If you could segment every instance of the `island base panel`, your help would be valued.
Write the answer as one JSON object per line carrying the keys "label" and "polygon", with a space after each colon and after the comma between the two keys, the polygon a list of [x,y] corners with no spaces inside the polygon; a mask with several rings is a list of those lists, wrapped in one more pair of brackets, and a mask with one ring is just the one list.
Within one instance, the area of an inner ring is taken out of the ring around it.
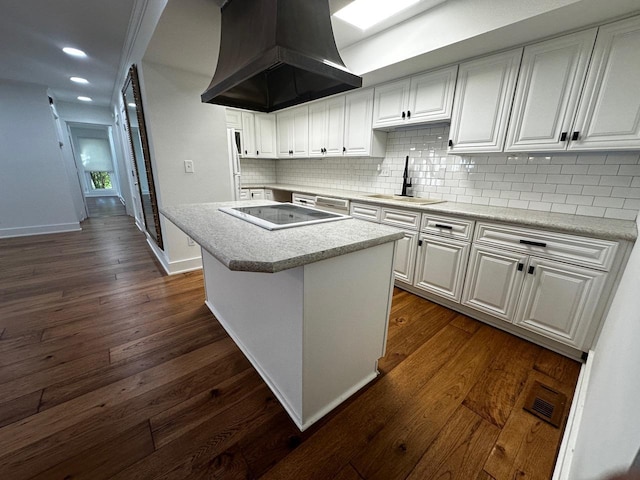
{"label": "island base panel", "polygon": [[389,243],[276,273],[231,271],[204,250],[203,259],[207,305],[256,369],[300,429],[305,429],[377,376],[377,361],[384,353],[393,284],[392,272],[394,243]]}

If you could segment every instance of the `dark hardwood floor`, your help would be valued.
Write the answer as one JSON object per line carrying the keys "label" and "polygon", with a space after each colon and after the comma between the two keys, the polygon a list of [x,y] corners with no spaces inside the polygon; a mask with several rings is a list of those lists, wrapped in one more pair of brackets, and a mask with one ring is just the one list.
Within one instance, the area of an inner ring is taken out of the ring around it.
{"label": "dark hardwood floor", "polygon": [[395,290],[386,355],[380,362],[381,376],[303,434],[299,432],[254,370],[205,306],[201,272],[166,277],[129,216],[95,217],[83,223],[83,232],[0,240],[0,479],[256,479],[483,479],[550,479],[562,431],[522,410],[526,390],[536,379],[572,397],[580,364],[401,290]]}
{"label": "dark hardwood floor", "polygon": [[97,217],[121,215],[126,215],[126,211],[125,207],[117,196],[99,196],[95,197],[87,196],[86,199],[89,217]]}

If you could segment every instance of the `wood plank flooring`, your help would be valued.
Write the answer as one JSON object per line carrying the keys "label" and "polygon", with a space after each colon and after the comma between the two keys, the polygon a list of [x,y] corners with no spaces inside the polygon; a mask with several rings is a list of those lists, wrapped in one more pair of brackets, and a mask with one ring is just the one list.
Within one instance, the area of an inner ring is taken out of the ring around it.
{"label": "wood plank flooring", "polygon": [[367,480],[372,479],[550,479],[562,432],[522,410],[526,390],[536,379],[572,397],[581,365],[559,355],[396,288],[394,295],[386,355],[379,363],[381,376],[307,431],[300,433],[255,371],[205,306],[201,271],[166,277],[130,217],[114,216],[87,219],[81,232],[0,240],[0,479],[9,479],[315,479]]}
{"label": "wood plank flooring", "polygon": [[125,207],[117,196],[87,196],[86,201],[89,217],[98,217],[120,215],[126,215],[126,211]]}

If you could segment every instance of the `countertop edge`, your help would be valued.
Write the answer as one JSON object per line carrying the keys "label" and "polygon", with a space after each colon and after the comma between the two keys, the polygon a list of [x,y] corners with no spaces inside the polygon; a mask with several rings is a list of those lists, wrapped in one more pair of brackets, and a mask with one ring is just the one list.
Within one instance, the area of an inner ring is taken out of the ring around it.
{"label": "countertop edge", "polygon": [[[361,240],[351,241],[341,245],[322,249],[313,252],[294,255],[288,258],[273,261],[253,259],[244,259],[240,256],[231,256],[223,254],[226,249],[215,245],[212,240],[201,235],[191,222],[185,220],[177,210],[181,209],[209,205],[219,205],[215,204],[201,204],[179,205],[160,208],[160,213],[196,242],[203,249],[232,271],[238,271],[268,273],[275,273],[346,254],[398,240],[404,237],[403,231],[389,226],[381,226],[394,231],[378,235],[373,238],[366,238]],[[247,223],[246,226],[250,228],[260,228]],[[253,201],[263,205],[266,201]],[[220,202],[221,205],[237,202]],[[360,220],[349,219],[355,221],[366,223]],[[329,225],[334,222],[330,222],[323,225]]]}

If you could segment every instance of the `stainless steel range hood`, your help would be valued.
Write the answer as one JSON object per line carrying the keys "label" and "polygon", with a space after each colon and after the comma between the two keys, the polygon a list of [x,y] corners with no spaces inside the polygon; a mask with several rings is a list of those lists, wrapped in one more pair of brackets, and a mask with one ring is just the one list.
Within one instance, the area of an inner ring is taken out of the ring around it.
{"label": "stainless steel range hood", "polygon": [[348,71],[342,62],[335,43],[331,24],[328,0],[229,0],[221,2],[221,41],[218,63],[212,82],[201,97],[203,102],[248,109],[256,111],[270,112],[362,86],[362,79]]}

